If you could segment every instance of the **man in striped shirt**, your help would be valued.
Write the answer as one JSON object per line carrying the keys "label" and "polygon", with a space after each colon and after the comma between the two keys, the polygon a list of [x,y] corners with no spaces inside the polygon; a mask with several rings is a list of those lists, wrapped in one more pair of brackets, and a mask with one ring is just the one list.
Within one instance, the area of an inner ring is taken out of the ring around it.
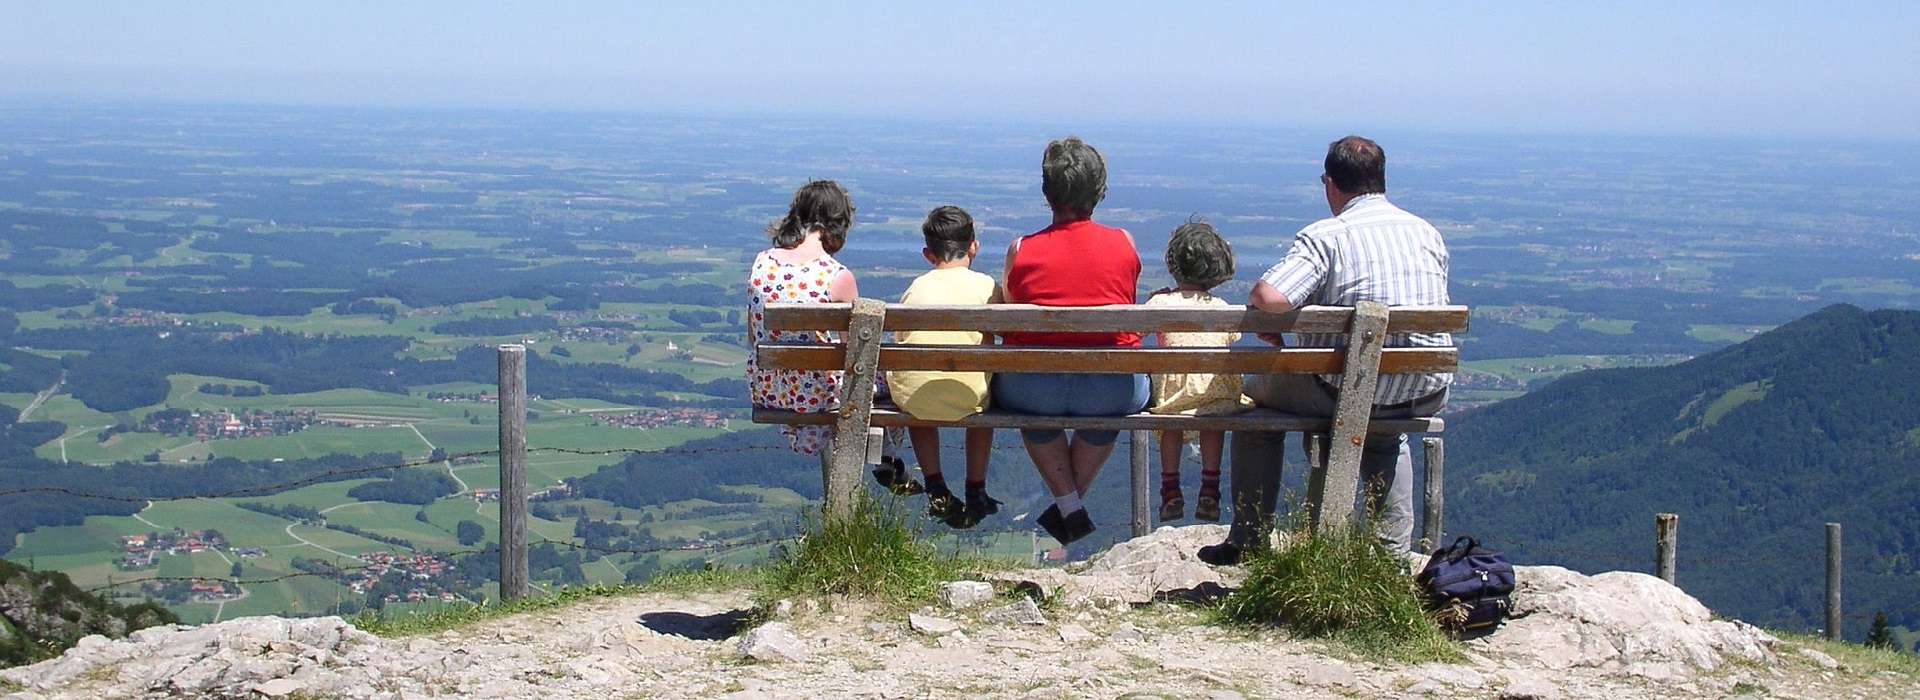
{"label": "man in striped shirt", "polygon": [[[1377,301],[1391,306],[1448,305],[1448,252],[1435,227],[1388,202],[1385,196],[1385,156],[1376,142],[1352,135],[1330,144],[1321,178],[1332,217],[1315,222],[1298,232],[1286,255],[1263,274],[1250,295],[1249,305],[1277,313],[1308,305],[1351,305],[1359,301]],[[1248,548],[1265,546],[1278,494],[1285,432],[1237,431],[1232,436],[1231,467],[1233,522],[1225,542],[1200,549],[1201,560],[1218,565],[1237,563]],[[1363,448],[1360,473],[1377,536],[1400,551],[1409,550],[1412,540],[1412,463],[1404,435],[1369,435]],[[1260,405],[1300,415],[1331,416],[1335,412],[1339,375],[1248,375],[1245,392]],[[1374,418],[1431,417],[1444,406],[1452,374],[1382,375],[1375,396]],[[1448,347],[1453,344],[1448,334],[1395,334],[1385,340],[1389,347]],[[1346,345],[1345,334],[1299,334],[1300,346],[1337,347]],[[1262,336],[1277,346],[1282,338]]]}

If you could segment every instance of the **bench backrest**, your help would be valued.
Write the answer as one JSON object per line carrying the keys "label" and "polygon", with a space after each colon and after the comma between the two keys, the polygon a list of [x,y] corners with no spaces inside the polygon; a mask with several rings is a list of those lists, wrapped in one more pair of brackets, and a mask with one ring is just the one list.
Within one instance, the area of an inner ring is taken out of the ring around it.
{"label": "bench backrest", "polygon": [[[1339,374],[1344,388],[1329,424],[1325,464],[1309,470],[1309,521],[1317,527],[1344,521],[1358,493],[1358,466],[1379,374],[1445,372],[1456,369],[1459,357],[1455,348],[1386,348],[1383,341],[1394,333],[1464,333],[1469,318],[1466,306],[1390,308],[1370,301],[1351,307],[1309,307],[1277,315],[1241,307],[1164,307],[1125,305],[1094,307],[1043,307],[1030,305],[942,306],[887,304],[861,298],[850,304],[772,304],[765,309],[764,322],[769,330],[826,330],[840,333],[832,343],[761,342],[754,350],[761,368],[847,371],[831,449],[826,464],[826,509],[829,519],[849,517],[862,459],[875,444],[868,440],[875,375],[884,370],[1006,371],[1143,373],[1171,372]],[[1347,348],[1205,347],[1075,348],[990,345],[958,346],[885,344],[885,332],[907,330],[1110,332],[1238,331],[1244,333],[1347,333]],[[1145,451],[1136,455],[1135,531],[1144,532]]]}
{"label": "bench backrest", "polygon": [[[1341,374],[1346,366],[1347,350],[1322,348],[1226,347],[1054,348],[1031,346],[951,346],[888,344],[880,346],[878,363],[881,370],[1007,371],[1279,373]],[[882,331],[937,330],[1087,332],[1135,331],[1142,332],[1238,331],[1244,333],[1348,333],[1356,310],[1350,307],[1309,307],[1278,315],[1242,307],[1158,307],[1154,306],[1046,307],[1022,304],[979,306],[942,306],[886,304],[881,322]],[[842,333],[838,341],[830,344],[768,342],[755,349],[761,366],[814,370],[833,370],[846,368],[846,334],[853,319],[852,304],[772,304],[765,311],[766,326],[773,330],[828,330]],[[1389,308],[1386,333],[1458,333],[1467,330],[1469,312],[1465,306]],[[1455,348],[1383,348],[1378,368],[1381,374],[1447,372],[1457,368],[1458,354]]]}

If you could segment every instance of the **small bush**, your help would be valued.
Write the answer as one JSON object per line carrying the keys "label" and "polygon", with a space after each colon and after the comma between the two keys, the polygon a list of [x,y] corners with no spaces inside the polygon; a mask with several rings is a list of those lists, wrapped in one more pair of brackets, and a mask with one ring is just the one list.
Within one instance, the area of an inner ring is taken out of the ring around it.
{"label": "small bush", "polygon": [[958,569],[955,558],[941,556],[930,542],[919,538],[908,522],[905,508],[898,498],[878,500],[863,491],[859,491],[852,516],[841,522],[810,521],[807,534],[786,556],[776,561],[766,576],[759,597],[763,605],[779,599],[798,596],[845,595],[900,602],[930,598],[939,583]]}
{"label": "small bush", "polygon": [[1410,661],[1459,659],[1459,652],[1427,614],[1421,598],[1403,563],[1368,534],[1348,526],[1320,534],[1297,533],[1289,546],[1248,554],[1246,582],[1223,601],[1221,615],[1228,624],[1257,625],[1277,624],[1302,637],[1326,638],[1343,643],[1366,655]]}

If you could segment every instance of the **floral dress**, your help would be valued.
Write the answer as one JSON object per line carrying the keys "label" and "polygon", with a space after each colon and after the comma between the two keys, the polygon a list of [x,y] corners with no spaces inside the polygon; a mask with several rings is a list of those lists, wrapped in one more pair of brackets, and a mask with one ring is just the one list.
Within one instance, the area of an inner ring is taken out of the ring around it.
{"label": "floral dress", "polygon": [[[831,339],[825,331],[790,331],[771,333],[765,329],[764,312],[768,303],[829,303],[831,281],[847,268],[827,254],[803,263],[788,263],[777,260],[770,249],[760,253],[753,262],[749,282],[750,291],[748,328],[754,345],[770,340],[827,342]],[[760,370],[751,354],[748,359],[748,379],[750,399],[754,405],[805,412],[818,412],[838,409],[842,371]],[[817,454],[826,448],[831,438],[831,426],[783,426],[792,449],[803,454]]]}

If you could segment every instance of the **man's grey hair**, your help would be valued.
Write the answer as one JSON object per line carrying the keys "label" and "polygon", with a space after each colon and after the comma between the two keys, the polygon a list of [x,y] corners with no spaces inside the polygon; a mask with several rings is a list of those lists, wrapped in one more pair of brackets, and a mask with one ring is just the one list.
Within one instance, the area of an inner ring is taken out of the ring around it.
{"label": "man's grey hair", "polygon": [[1049,142],[1043,155],[1042,168],[1042,189],[1050,207],[1057,211],[1063,210],[1090,217],[1106,193],[1106,162],[1101,152],[1074,136]]}

